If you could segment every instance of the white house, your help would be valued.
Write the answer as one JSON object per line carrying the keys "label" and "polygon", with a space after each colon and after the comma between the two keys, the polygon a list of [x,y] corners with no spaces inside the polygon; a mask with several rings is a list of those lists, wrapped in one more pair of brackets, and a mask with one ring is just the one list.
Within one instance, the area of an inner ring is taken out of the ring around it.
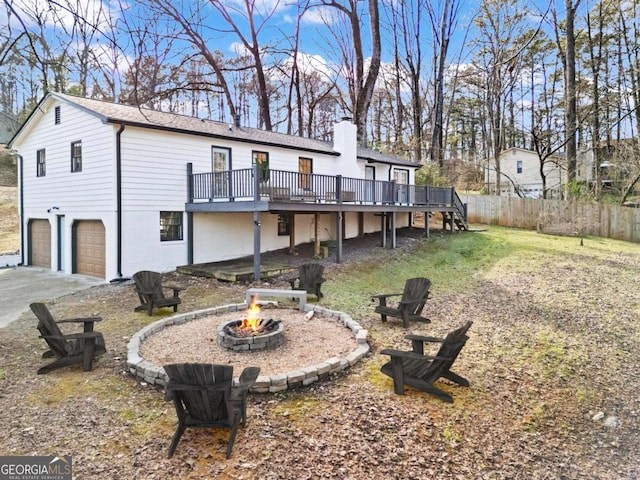
{"label": "white house", "polygon": [[[510,148],[500,152],[500,172],[501,176],[499,196],[516,196],[532,198],[543,198],[543,185],[540,170],[540,160],[538,154],[534,151],[518,148]],[[556,154],[545,160],[543,171],[546,179],[547,198],[559,198],[565,175],[563,174],[564,156]],[[485,177],[486,184],[490,192],[495,193],[496,175],[496,169],[491,158]]]}
{"label": "white house", "polygon": [[431,189],[413,186],[417,164],[356,146],[356,127],[347,119],[336,123],[333,143],[271,132],[51,92],[44,97],[11,140],[10,146],[18,155],[20,216],[23,263],[70,273],[78,273],[108,279],[127,277],[140,270],[170,271],[181,265],[232,259],[263,252],[312,241],[347,238],[392,227],[409,225],[411,212],[437,210],[461,213],[462,207],[453,189]]}

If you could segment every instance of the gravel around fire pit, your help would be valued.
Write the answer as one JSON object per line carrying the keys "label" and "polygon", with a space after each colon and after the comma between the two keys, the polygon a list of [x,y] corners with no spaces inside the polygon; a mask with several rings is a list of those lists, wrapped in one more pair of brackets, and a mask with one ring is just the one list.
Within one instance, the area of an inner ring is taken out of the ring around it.
{"label": "gravel around fire pit", "polygon": [[199,319],[180,325],[170,326],[147,338],[140,347],[140,355],[146,360],[156,365],[178,362],[200,362],[232,365],[237,375],[247,366],[258,366],[262,369],[260,375],[272,376],[322,362],[332,357],[344,357],[354,350],[356,341],[350,329],[345,327],[341,321],[323,316],[317,313],[308,321],[305,317],[305,313],[295,309],[263,309],[262,317],[281,321],[284,326],[285,341],[283,345],[273,349],[250,352],[233,352],[217,345],[216,335],[218,326],[223,323],[242,318],[244,312],[236,312]]}

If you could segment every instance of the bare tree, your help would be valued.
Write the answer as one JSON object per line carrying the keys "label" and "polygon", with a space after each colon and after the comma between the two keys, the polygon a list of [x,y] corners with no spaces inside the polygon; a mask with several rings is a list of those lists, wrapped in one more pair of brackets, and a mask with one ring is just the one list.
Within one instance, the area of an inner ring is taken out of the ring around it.
{"label": "bare tree", "polygon": [[[565,137],[567,164],[567,182],[572,183],[576,177],[577,153],[577,131],[578,127],[577,114],[576,73],[576,45],[575,24],[576,12],[582,0],[564,0],[565,10],[565,47],[563,53],[559,37],[558,43],[564,63],[565,97]],[[559,22],[555,22],[557,26]]]}
{"label": "bare tree", "polygon": [[429,16],[434,42],[434,97],[432,115],[431,145],[429,157],[432,162],[436,162],[442,169],[444,162],[444,130],[443,126],[444,106],[444,90],[446,63],[451,38],[456,28],[457,18],[460,11],[461,3],[456,0],[443,0],[442,9],[439,13],[435,8],[436,2],[427,2]]}
{"label": "bare tree", "polygon": [[519,6],[515,0],[484,0],[481,6],[481,11],[475,22],[481,35],[475,40],[479,49],[474,64],[475,72],[480,75],[484,84],[487,117],[489,125],[489,134],[491,141],[490,149],[496,173],[496,191],[499,195],[501,178],[500,154],[505,145],[505,131],[504,116],[505,106],[521,70],[521,53],[526,43],[523,39],[524,21],[527,12]]}
{"label": "bare tree", "polygon": [[350,101],[350,107],[357,127],[360,143],[365,143],[367,129],[366,122],[381,64],[381,38],[379,9],[377,0],[367,0],[371,54],[368,67],[365,74],[365,44],[361,21],[364,14],[358,7],[359,0],[321,0],[320,5],[336,9],[348,23],[350,30],[348,37],[333,36],[335,40],[340,46],[343,64],[347,78],[347,85]]}

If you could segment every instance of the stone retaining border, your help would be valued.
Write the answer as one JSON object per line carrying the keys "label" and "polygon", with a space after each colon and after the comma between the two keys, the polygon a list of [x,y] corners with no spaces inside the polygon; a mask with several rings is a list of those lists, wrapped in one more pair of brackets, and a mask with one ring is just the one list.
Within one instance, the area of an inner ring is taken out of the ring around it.
{"label": "stone retaining border", "polygon": [[[304,311],[312,311],[341,321],[346,328],[350,329],[354,337],[356,344],[355,350],[344,358],[332,357],[320,363],[284,373],[271,376],[259,376],[250,391],[256,393],[274,393],[301,386],[305,386],[328,377],[354,365],[368,353],[370,348],[367,342],[368,331],[364,329],[347,314],[315,305],[306,305]],[[143,328],[134,335],[129,342],[127,354],[127,365],[130,373],[146,383],[165,386],[168,380],[163,368],[145,360],[140,355],[140,345],[150,336],[169,326],[182,324],[209,316],[246,310],[246,303],[227,305],[180,314],[161,319]]]}

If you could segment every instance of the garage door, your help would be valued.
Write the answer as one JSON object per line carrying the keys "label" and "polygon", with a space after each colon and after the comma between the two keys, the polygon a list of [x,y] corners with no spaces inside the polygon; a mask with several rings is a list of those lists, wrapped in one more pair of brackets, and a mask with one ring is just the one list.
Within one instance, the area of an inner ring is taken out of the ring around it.
{"label": "garage door", "polygon": [[29,261],[30,265],[39,266],[44,268],[51,269],[51,228],[48,220],[36,219],[29,221],[29,233],[30,237],[29,241],[30,251],[30,257]]}
{"label": "garage door", "polygon": [[96,221],[85,220],[75,222],[73,230],[74,254],[74,273],[82,274],[101,278],[105,278],[105,266],[106,262],[105,249],[105,231],[104,226],[101,221]]}

